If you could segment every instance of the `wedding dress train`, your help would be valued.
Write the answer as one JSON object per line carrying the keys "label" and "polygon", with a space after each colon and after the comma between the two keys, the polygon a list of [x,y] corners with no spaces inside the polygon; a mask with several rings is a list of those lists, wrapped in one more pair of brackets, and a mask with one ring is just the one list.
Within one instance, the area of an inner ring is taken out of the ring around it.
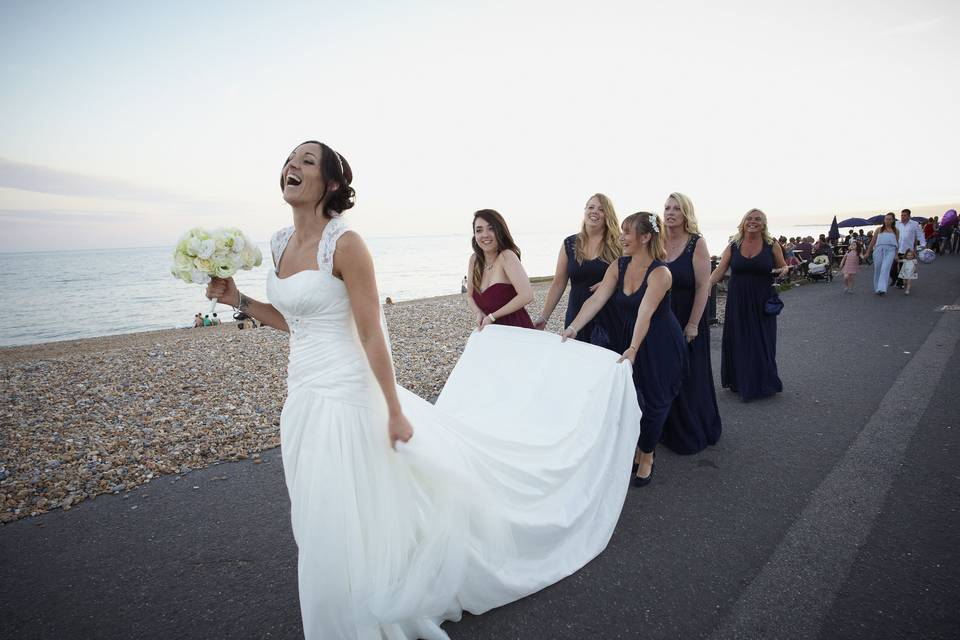
{"label": "wedding dress train", "polygon": [[[331,274],[336,239],[347,229],[340,218],[329,221],[320,243],[317,271],[304,271],[282,279],[272,272],[267,283],[270,301],[284,316],[290,328],[288,395],[281,417],[282,457],[291,503],[293,532],[298,546],[298,582],[306,638],[376,640],[447,639],[440,622],[459,618],[463,609],[477,614],[531,594],[575,572],[605,549],[622,509],[641,418],[628,363],[616,364],[616,353],[575,341],[561,344],[558,336],[534,330],[494,325],[473,334],[434,406],[404,389],[399,390],[403,410],[415,429],[412,440],[393,451],[388,444],[386,406],[359,342],[344,283]],[[278,262],[290,233],[287,229],[274,237],[274,255]]]}

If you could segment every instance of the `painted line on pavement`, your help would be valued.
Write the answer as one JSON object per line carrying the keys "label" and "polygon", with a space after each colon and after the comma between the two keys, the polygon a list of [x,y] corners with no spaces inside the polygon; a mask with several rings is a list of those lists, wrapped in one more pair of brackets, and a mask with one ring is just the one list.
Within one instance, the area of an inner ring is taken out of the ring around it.
{"label": "painted line on pavement", "polygon": [[836,594],[845,582],[860,547],[864,544],[880,513],[920,419],[925,411],[960,337],[960,314],[944,313],[919,349],[902,370],[872,416],[842,458],[812,494],[807,504],[760,572],[745,589],[721,624],[711,635],[712,640],[767,638],[812,640],[817,637]]}

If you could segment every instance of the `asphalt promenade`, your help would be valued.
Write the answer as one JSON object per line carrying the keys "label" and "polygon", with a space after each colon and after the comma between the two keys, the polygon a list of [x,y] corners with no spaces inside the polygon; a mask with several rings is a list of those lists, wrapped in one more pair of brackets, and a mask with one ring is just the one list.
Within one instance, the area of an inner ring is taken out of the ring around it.
{"label": "asphalt promenade", "polygon": [[[718,391],[725,431],[720,443],[695,456],[678,456],[660,448],[652,485],[631,490],[608,550],[574,576],[519,602],[444,626],[454,640],[480,639],[833,638],[959,638],[960,629],[960,310],[940,311],[944,305],[960,305],[960,256],[945,256],[924,268],[910,297],[895,289],[882,299],[869,292],[872,267],[864,266],[855,295],[843,295],[841,282],[811,284],[786,292],[779,322],[778,361],[785,391],[777,397],[745,404],[727,391]],[[0,639],[145,638],[301,638],[296,576],[296,552],[289,525],[289,508],[278,449],[264,453],[261,464],[244,461],[161,478],[124,496],[102,496],[66,512],[58,511],[0,526]],[[713,329],[714,374],[719,375],[720,329]]]}

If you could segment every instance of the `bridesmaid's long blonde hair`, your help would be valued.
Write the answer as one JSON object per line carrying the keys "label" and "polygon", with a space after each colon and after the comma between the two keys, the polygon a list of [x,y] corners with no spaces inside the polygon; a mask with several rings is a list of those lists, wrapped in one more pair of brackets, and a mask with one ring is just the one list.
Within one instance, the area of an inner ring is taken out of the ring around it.
{"label": "bridesmaid's long blonde hair", "polygon": [[731,242],[735,244],[739,248],[745,235],[746,218],[753,213],[759,213],[763,221],[763,226],[761,233],[763,240],[766,244],[772,245],[774,241],[768,230],[768,226],[766,214],[761,210],[754,208],[745,213],[738,227],[737,233],[731,238]]}
{"label": "bridesmaid's long blonde hair", "polygon": [[[605,195],[601,193],[595,193],[586,203],[595,198],[599,201],[604,213],[605,226],[600,258],[609,265],[622,256],[622,247],[619,240],[620,227],[612,201]],[[585,259],[585,250],[588,240],[585,223],[584,221],[575,243],[575,260],[581,265]]]}
{"label": "bridesmaid's long blonde hair", "polygon": [[[698,221],[695,214],[693,203],[689,197],[679,192],[675,192],[668,195],[668,200],[671,198],[677,201],[683,215],[684,220],[683,225],[684,231],[692,235],[699,233]],[[665,235],[669,235],[668,231],[665,228]]]}

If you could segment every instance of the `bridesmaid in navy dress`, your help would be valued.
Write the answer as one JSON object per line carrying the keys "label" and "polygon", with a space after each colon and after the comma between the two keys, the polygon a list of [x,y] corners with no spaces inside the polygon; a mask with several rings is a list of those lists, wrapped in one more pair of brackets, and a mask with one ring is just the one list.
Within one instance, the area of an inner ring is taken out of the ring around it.
{"label": "bridesmaid in navy dress", "polygon": [[533,294],[529,279],[520,261],[520,250],[516,245],[502,216],[491,208],[475,212],[473,223],[474,235],[472,241],[473,253],[469,259],[467,294],[468,303],[475,314],[478,331],[493,323],[523,327],[532,329],[533,325],[525,306],[533,300]]}
{"label": "bridesmaid in navy dress", "polygon": [[688,346],[688,367],[679,393],[674,401],[664,427],[661,442],[678,454],[694,454],[719,441],[722,428],[717,402],[711,362],[709,326],[704,312],[710,292],[710,257],[705,240],[698,232],[698,225],[692,201],[684,194],[674,193],[667,198],[664,214],[664,237],[667,263],[673,278],[671,293],[672,310],[683,330]]}
{"label": "bridesmaid in navy dress", "polygon": [[601,321],[610,341],[608,347],[622,354],[620,361],[629,360],[633,366],[633,376],[639,404],[643,412],[641,419],[641,433],[635,460],[637,466],[633,482],[635,486],[644,486],[652,479],[654,450],[661,437],[662,429],[671,405],[679,390],[686,361],[686,348],[681,328],[671,309],[670,292],[672,276],[663,261],[664,251],[660,233],[660,222],[654,214],[639,212],[624,219],[621,240],[625,256],[609,267],[600,285],[562,335],[564,340],[571,338],[606,305],[608,310]]}
{"label": "bridesmaid in navy dress", "polygon": [[774,275],[788,272],[781,248],[768,233],[765,213],[754,208],[745,215],[738,228],[738,232],[723,253],[720,263],[711,276],[711,284],[721,281],[729,266],[731,273],[727,289],[726,308],[722,338],[721,379],[722,386],[740,394],[744,401],[766,397],[782,391],[782,384],[777,371],[776,356],[777,316],[765,314],[765,305],[771,294]]}
{"label": "bridesmaid in navy dress", "polygon": [[[571,285],[565,319],[564,328],[570,324],[602,279],[609,265],[623,254],[619,239],[620,230],[613,204],[607,196],[597,193],[588,200],[585,207],[583,221],[580,232],[565,239],[559,253],[554,279],[547,293],[542,313],[534,323],[535,328],[544,330],[569,281]],[[594,322],[590,321],[576,336],[577,340],[589,342]]]}

